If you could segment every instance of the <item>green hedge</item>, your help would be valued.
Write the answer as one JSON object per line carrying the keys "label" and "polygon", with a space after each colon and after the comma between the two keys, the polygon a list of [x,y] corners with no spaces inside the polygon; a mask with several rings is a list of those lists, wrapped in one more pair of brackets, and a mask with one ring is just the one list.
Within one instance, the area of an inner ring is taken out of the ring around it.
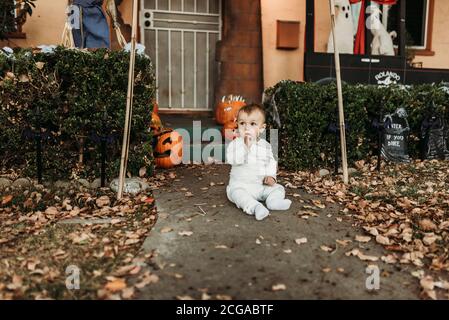
{"label": "green hedge", "polygon": [[[0,152],[2,156],[0,162],[2,170],[13,169],[24,175],[35,176],[35,142],[25,136],[23,131],[29,128],[36,131],[36,112],[39,107],[42,127],[53,134],[44,142],[44,178],[53,180],[63,178],[78,177],[89,178],[98,177],[100,168],[100,155],[98,142],[90,138],[92,133],[101,134],[103,129],[117,138],[108,145],[107,173],[109,178],[118,176],[124,122],[128,81],[129,53],[122,51],[115,52],[102,49],[91,51],[82,51],[57,47],[52,53],[33,52],[29,49],[16,50],[13,56],[0,53]],[[137,55],[136,63],[133,117],[129,163],[128,169],[132,174],[136,175],[141,167],[147,166],[147,172],[152,173],[151,135],[148,131],[150,121],[155,90],[155,80],[152,63],[148,57]],[[78,164],[81,139],[85,140],[83,166]]]}
{"label": "green hedge", "polygon": [[[268,123],[273,128],[278,128],[273,118],[273,99],[280,115],[281,126],[279,133],[279,161],[281,166],[292,170],[313,169],[333,166],[334,160],[335,135],[329,134],[327,130],[330,122],[338,123],[337,106],[337,90],[334,84],[324,86],[311,83],[302,83],[291,81],[283,81],[265,91],[265,107],[268,111]],[[411,137],[409,147],[410,155],[415,158],[419,158],[419,139],[421,123],[426,116],[434,110],[432,102],[435,102],[436,111],[444,114],[445,119],[449,122],[449,95],[442,89],[442,85],[422,85],[410,87],[393,86],[387,87],[360,85],[343,85],[343,94],[346,120],[349,126],[349,130],[347,134],[348,158],[351,165],[356,160],[366,159],[377,154],[377,132],[372,125],[372,121],[379,118],[380,112],[387,113],[394,112],[399,106],[404,106],[408,113],[408,119],[411,129]]]}

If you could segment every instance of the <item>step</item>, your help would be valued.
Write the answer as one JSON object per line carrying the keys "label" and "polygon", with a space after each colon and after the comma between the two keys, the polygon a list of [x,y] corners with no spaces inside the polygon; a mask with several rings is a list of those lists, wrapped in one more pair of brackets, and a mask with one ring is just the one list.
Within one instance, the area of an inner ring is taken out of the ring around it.
{"label": "step", "polygon": [[183,163],[209,163],[213,159],[219,162],[225,162],[225,151],[226,145],[222,143],[194,143],[189,145],[185,145],[183,151]]}
{"label": "step", "polygon": [[180,132],[182,131],[189,136],[191,142],[198,143],[202,141],[210,142],[215,140],[212,137],[216,136],[218,141],[218,133],[221,132],[222,125],[217,124],[213,118],[209,117],[196,117],[185,115],[161,115],[161,119],[164,126],[165,127],[171,128]]}
{"label": "step", "polygon": [[[221,135],[221,131],[222,127],[217,125],[212,127],[199,126],[195,126],[190,126],[178,127],[172,128],[176,131],[180,133],[184,131],[190,138],[190,142],[197,143],[202,141],[207,142],[215,141],[214,136],[218,141],[215,142],[221,142],[222,138]],[[184,133],[181,134],[184,136]]]}

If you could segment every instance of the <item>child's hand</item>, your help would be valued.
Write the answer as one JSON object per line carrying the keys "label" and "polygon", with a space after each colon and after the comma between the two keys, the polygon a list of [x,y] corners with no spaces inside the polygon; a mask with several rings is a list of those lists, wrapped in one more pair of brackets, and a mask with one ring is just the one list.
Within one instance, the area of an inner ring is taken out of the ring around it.
{"label": "child's hand", "polygon": [[263,182],[265,185],[272,186],[276,184],[276,180],[272,177],[270,176],[266,176],[268,177],[265,177]]}
{"label": "child's hand", "polygon": [[247,147],[250,148],[254,141],[254,138],[249,134],[245,134],[244,138],[244,142]]}

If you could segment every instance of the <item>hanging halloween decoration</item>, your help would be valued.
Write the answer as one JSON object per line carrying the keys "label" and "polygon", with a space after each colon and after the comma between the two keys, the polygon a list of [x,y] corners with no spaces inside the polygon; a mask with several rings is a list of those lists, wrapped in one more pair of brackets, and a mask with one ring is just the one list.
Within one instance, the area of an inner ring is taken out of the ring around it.
{"label": "hanging halloween decoration", "polygon": [[373,38],[371,45],[371,51],[372,55],[377,55],[394,56],[395,54],[393,40],[397,37],[397,33],[394,31],[388,33],[385,27],[382,23],[380,19],[380,10],[371,8],[369,22],[370,28]]}
{"label": "hanging halloween decoration", "polygon": [[157,140],[156,145],[154,149],[154,155],[156,167],[161,168],[168,169],[180,164],[181,164],[182,160],[183,152],[183,140],[181,135],[177,132],[170,129],[166,129],[156,136]]}
{"label": "hanging halloween decoration", "polygon": [[118,21],[116,5],[114,0],[68,0],[69,7],[67,12],[70,18],[64,29],[62,44],[68,47],[87,48],[110,48],[110,33],[106,15],[102,7],[104,2],[106,1],[106,12],[111,19],[113,28],[116,32],[117,37],[119,44],[122,48],[126,45],[126,41],[121,33]]}
{"label": "hanging halloween decoration", "polygon": [[238,137],[238,129],[237,131],[238,126],[236,120],[236,119],[233,120],[228,122],[223,125],[222,132],[222,136],[227,140],[231,140],[231,141]]}
{"label": "hanging halloween decoration", "polygon": [[448,127],[446,122],[444,118],[441,114],[433,114],[426,117],[423,122],[421,126],[422,156],[423,159],[430,159],[449,160],[448,139]]}
{"label": "hanging halloween decoration", "polygon": [[405,163],[410,162],[410,158],[408,154],[408,150],[407,146],[410,129],[407,118],[407,111],[402,107],[396,110],[394,114],[387,114],[383,119],[383,129],[381,153],[383,158],[389,161],[401,163]]}
{"label": "hanging halloween decoration", "polygon": [[216,122],[222,125],[235,119],[239,110],[246,105],[246,103],[243,97],[239,96],[228,95],[223,97],[221,101],[216,108]]}
{"label": "hanging halloween decoration", "polygon": [[[345,54],[353,54],[354,50],[354,44],[353,35],[354,31],[351,7],[349,0],[334,0],[335,5],[339,10],[335,23],[335,27],[334,32],[336,33],[338,42],[338,49],[340,53]],[[327,53],[334,53],[334,43],[333,36],[331,31],[328,42]]]}
{"label": "hanging halloween decoration", "polygon": [[[353,17],[354,25],[356,27],[354,31],[355,36],[354,47],[354,54],[359,54],[363,55],[366,54],[365,49],[366,35],[365,6],[366,0],[350,0]],[[397,0],[371,0],[371,4],[386,5],[391,6],[396,4]],[[390,34],[390,37],[394,36],[394,34]]]}

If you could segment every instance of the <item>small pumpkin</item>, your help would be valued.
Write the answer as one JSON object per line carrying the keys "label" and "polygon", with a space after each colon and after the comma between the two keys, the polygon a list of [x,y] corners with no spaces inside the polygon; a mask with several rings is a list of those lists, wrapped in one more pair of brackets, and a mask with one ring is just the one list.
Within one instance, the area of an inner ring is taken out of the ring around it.
{"label": "small pumpkin", "polygon": [[222,132],[222,136],[227,140],[234,140],[237,136],[238,138],[238,125],[236,121],[236,119],[233,120],[228,122],[227,122],[223,125]]}
{"label": "small pumpkin", "polygon": [[168,169],[180,164],[182,162],[183,150],[183,140],[181,135],[177,132],[171,129],[167,129],[157,135],[157,143],[154,150],[154,155],[156,167]]}
{"label": "small pumpkin", "polygon": [[232,100],[227,99],[223,101],[222,101],[217,105],[215,114],[217,123],[220,124],[224,124],[231,121],[235,118],[236,118],[238,113],[240,109],[246,105],[247,104],[243,101],[237,100],[238,101]]}
{"label": "small pumpkin", "polygon": [[154,133],[158,133],[161,132],[162,128],[162,122],[160,118],[157,113],[153,112],[152,115],[150,124],[150,128]]}

